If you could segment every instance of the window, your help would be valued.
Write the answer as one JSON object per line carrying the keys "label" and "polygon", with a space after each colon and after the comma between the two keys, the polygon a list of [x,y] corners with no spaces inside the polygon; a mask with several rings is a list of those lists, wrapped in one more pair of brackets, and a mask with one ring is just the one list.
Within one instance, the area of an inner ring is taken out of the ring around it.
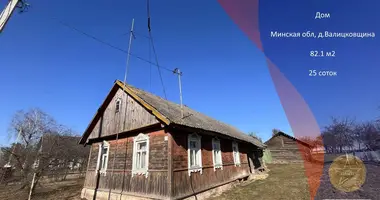
{"label": "window", "polygon": [[108,166],[109,150],[109,146],[110,146],[108,142],[104,141],[100,144],[99,145],[99,151],[97,165],[97,170],[101,169],[100,170],[101,175],[102,174],[106,174],[107,166]]}
{"label": "window", "polygon": [[224,169],[223,168],[222,159],[220,143],[220,140],[216,138],[213,138],[212,141],[213,150],[212,151],[213,157],[214,171],[218,168]]}
{"label": "window", "polygon": [[115,109],[115,113],[119,113],[121,109],[121,100],[119,97],[116,101]]}
{"label": "window", "polygon": [[141,133],[142,134],[140,134],[134,138],[133,160],[132,171],[132,176],[137,174],[140,175],[145,175],[147,178],[148,174],[149,154],[149,136]]}
{"label": "window", "polygon": [[202,167],[201,148],[201,136],[200,136],[196,134],[192,134],[188,136],[188,159],[189,177],[191,174],[191,172],[200,172],[202,175]]}
{"label": "window", "polygon": [[238,147],[238,143],[234,142],[232,144],[233,153],[233,157],[235,166],[240,166],[240,156]]}

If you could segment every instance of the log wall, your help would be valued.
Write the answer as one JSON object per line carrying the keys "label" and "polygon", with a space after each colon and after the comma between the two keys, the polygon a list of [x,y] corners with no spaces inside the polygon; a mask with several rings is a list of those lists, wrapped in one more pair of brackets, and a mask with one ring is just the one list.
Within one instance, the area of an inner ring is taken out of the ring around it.
{"label": "log wall", "polygon": [[[122,138],[117,141],[108,141],[110,145],[110,148],[108,164],[108,168],[105,175],[100,175],[99,186],[98,190],[109,190],[111,186],[111,191],[137,194],[142,196],[163,197],[168,196],[168,156],[167,158],[168,150],[168,141],[164,139],[168,134],[162,130],[159,130],[149,133],[149,154],[148,177],[141,175],[131,176],[132,169],[133,137]],[[94,143],[92,146],[92,151],[89,163],[88,171],[86,175],[86,180],[84,186],[86,188],[95,189],[97,176],[96,169],[96,165],[99,148],[99,143]],[[115,153],[116,148],[118,149],[116,154],[113,175],[112,174],[113,157]]]}
{"label": "log wall", "polygon": [[179,198],[194,194],[220,185],[249,175],[250,171],[247,154],[249,146],[244,143],[238,143],[239,147],[241,166],[236,166],[234,165],[232,149],[232,140],[224,139],[220,138],[222,155],[223,169],[216,169],[215,172],[213,167],[212,146],[212,136],[206,135],[202,135],[201,144],[202,161],[203,171],[201,175],[199,172],[188,174],[188,164],[187,141],[188,133],[175,132],[171,132],[173,140],[172,152],[173,158],[173,180],[172,196],[175,198]]}
{"label": "log wall", "polygon": [[303,157],[300,150],[300,146],[304,146],[295,140],[290,138],[283,135],[277,135],[269,140],[266,144],[267,144],[267,148],[270,150],[272,159],[272,163],[282,163],[299,162],[303,162]]}

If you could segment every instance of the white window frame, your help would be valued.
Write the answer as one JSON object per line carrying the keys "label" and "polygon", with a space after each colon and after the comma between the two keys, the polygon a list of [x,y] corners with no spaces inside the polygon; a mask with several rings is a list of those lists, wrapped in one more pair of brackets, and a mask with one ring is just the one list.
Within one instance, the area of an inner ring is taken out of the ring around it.
{"label": "white window frame", "polygon": [[232,145],[233,153],[233,157],[235,166],[240,166],[241,164],[240,160],[240,156],[239,147],[237,142],[233,142]]}
{"label": "white window frame", "polygon": [[[212,141],[212,149],[213,161],[214,171],[219,168],[223,169],[222,153],[221,148],[220,140],[217,138],[213,138]],[[217,155],[215,156],[215,151],[219,151],[216,153]],[[219,148],[215,148],[216,145]],[[219,163],[217,162],[218,160],[219,162]]]}
{"label": "white window frame", "polygon": [[[149,136],[145,134],[141,133],[138,136],[134,137],[133,156],[132,161],[133,159],[132,166],[132,177],[135,175],[145,175],[145,177],[148,177],[149,161]],[[146,148],[145,167],[143,168],[137,168],[137,153],[139,152],[137,148],[139,143],[146,143]]]}
{"label": "white window frame", "polygon": [[[122,105],[122,99],[121,98],[117,98],[115,102],[115,113],[119,113],[121,111]],[[117,111],[117,104],[119,104],[119,108]]]}
{"label": "white window frame", "polygon": [[[108,142],[104,141],[103,142],[99,144],[99,148],[98,155],[96,171],[97,173],[99,170],[100,174],[101,174],[105,175],[108,167],[109,155],[110,148],[110,144]],[[106,147],[107,148],[107,152],[106,154],[102,154],[102,150]],[[102,169],[103,163],[104,163],[105,167],[103,168]],[[107,158],[105,161],[104,156],[108,157]]]}
{"label": "white window frame", "polygon": [[[188,135],[188,172],[190,177],[191,175],[191,173],[194,172],[200,172],[201,175],[202,173],[202,160],[201,141],[201,136],[195,133]],[[199,163],[199,166],[191,166],[191,155],[190,151],[191,151],[194,150],[197,152],[195,155],[196,162]],[[196,147],[192,149],[189,144],[193,141],[197,143]]]}

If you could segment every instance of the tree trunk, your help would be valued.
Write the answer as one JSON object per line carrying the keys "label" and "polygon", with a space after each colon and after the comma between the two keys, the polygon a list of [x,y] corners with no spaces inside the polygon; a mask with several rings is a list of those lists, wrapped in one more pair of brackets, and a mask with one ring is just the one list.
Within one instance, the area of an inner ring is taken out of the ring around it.
{"label": "tree trunk", "polygon": [[31,185],[29,194],[28,199],[29,200],[31,200],[32,196],[35,186],[35,181],[36,173],[34,173]]}
{"label": "tree trunk", "polygon": [[31,198],[33,195],[35,191],[36,187],[39,183],[39,181],[41,177],[41,173],[34,173],[33,179],[32,182],[30,189],[29,199],[27,200],[31,200]]}
{"label": "tree trunk", "polygon": [[63,181],[65,181],[69,170],[67,169],[69,169],[68,166],[65,170],[64,177],[63,176]]}

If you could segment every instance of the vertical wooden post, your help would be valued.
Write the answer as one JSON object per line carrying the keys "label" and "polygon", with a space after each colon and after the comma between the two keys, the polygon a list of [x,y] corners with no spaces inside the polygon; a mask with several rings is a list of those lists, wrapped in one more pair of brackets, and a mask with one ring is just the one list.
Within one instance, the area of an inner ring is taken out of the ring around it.
{"label": "vertical wooden post", "polygon": [[252,151],[248,151],[247,157],[248,155],[248,161],[250,169],[251,174],[254,174],[255,172],[255,168],[254,161],[255,157],[254,150],[250,150]]}
{"label": "vertical wooden post", "polygon": [[284,147],[284,140],[281,136],[282,147]]}
{"label": "vertical wooden post", "polygon": [[86,184],[88,171],[90,164],[89,166],[91,159],[90,161],[93,148],[93,145],[91,144],[89,155],[87,162],[87,166],[85,176],[84,187]]}
{"label": "vertical wooden post", "polygon": [[36,173],[34,173],[31,186],[28,198],[28,200],[31,200],[31,198],[34,186],[35,182],[35,179]]}
{"label": "vertical wooden post", "polygon": [[180,99],[181,115],[181,119],[183,119],[184,115],[183,105],[182,94],[182,84],[181,79],[182,73],[179,68],[175,68],[177,69],[174,69],[173,73],[177,74],[178,76],[179,87],[180,95]]}
{"label": "vertical wooden post", "polygon": [[[98,164],[97,162],[96,175],[96,180],[94,192],[93,196],[93,200],[96,200],[97,190],[99,186],[100,176],[100,167],[102,160],[102,156],[99,155],[99,154],[101,150],[100,148],[99,151],[98,155],[100,158]],[[100,118],[99,130],[98,137],[101,137],[103,130],[102,132],[103,123],[104,111],[102,110],[103,111],[99,111],[97,112],[102,112],[102,114]],[[103,143],[100,147],[101,148],[103,147]]]}
{"label": "vertical wooden post", "polygon": [[173,187],[173,180],[172,182],[173,176],[173,169],[172,160],[173,156],[172,155],[173,139],[171,133],[166,130],[168,137],[168,187],[168,193],[169,199],[172,199],[173,197],[173,191],[172,193]]}

